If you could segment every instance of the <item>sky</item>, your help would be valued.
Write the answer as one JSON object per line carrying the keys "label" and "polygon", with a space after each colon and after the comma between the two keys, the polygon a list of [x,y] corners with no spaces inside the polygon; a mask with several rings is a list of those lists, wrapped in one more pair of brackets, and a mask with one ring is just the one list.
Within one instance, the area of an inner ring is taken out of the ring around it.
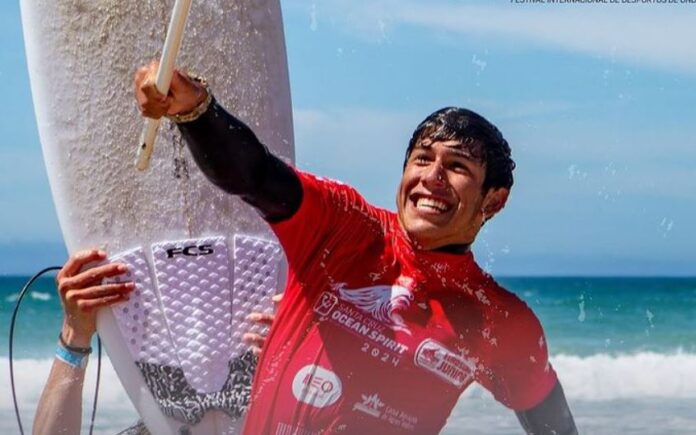
{"label": "sky", "polygon": [[[415,126],[432,111],[447,106],[462,106],[478,112],[496,124],[510,143],[517,166],[513,191],[505,210],[485,226],[474,247],[477,260],[495,275],[696,276],[696,25],[696,3],[659,4],[651,1],[639,2],[536,4],[521,0],[459,1],[435,0],[291,0],[282,1],[293,103],[298,167],[355,185],[374,204],[393,209],[405,146]],[[18,1],[13,0],[0,2],[0,190],[0,274],[23,274],[65,261],[66,255],[42,160],[26,66]]]}

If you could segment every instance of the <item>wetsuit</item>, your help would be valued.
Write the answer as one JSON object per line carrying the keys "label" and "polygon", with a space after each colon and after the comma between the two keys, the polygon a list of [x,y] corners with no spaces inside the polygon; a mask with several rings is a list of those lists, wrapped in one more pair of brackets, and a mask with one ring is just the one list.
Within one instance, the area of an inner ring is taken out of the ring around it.
{"label": "wetsuit", "polygon": [[287,289],[256,373],[245,429],[246,434],[385,433],[439,433],[462,391],[475,381],[483,385],[501,402],[516,411],[526,432],[571,434],[576,432],[563,392],[548,361],[545,339],[538,319],[522,301],[502,288],[476,265],[471,252],[457,247],[434,251],[417,250],[402,230],[394,213],[369,205],[352,187],[296,171],[268,152],[249,128],[215,104],[197,121],[179,126],[197,163],[213,183],[253,205],[271,225],[286,251],[290,269]]}

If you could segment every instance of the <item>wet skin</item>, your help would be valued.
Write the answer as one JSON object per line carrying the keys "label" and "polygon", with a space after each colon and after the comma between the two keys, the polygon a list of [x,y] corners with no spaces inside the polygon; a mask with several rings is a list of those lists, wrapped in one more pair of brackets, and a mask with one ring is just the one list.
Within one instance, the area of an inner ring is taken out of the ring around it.
{"label": "wet skin", "polygon": [[400,223],[411,239],[423,249],[432,250],[451,245],[460,245],[472,243],[484,222],[489,219],[504,207],[509,193],[509,189],[499,188],[482,189],[486,173],[486,165],[474,159],[463,145],[457,140],[441,141],[433,141],[426,139],[418,143],[409,157],[402,177],[397,195],[397,209]]}

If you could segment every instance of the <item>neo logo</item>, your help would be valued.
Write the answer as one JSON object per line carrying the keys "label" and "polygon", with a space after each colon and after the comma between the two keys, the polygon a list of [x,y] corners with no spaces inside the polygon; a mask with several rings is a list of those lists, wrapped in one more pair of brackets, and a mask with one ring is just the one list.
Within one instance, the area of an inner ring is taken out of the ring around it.
{"label": "neo logo", "polygon": [[213,254],[214,252],[212,245],[207,244],[198,246],[194,245],[183,247],[176,247],[166,250],[167,254],[167,258],[172,258],[177,255],[194,256],[200,256]]}

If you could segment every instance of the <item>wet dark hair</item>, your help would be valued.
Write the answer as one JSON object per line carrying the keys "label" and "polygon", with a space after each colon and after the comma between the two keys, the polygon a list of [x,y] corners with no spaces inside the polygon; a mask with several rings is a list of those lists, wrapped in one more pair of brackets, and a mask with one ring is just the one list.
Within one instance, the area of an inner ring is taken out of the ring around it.
{"label": "wet dark hair", "polygon": [[434,141],[449,140],[456,140],[461,142],[463,148],[476,160],[486,166],[486,172],[483,184],[484,192],[490,188],[511,188],[513,184],[513,171],[516,165],[511,156],[511,149],[498,128],[480,115],[467,109],[454,107],[447,107],[434,112],[421,122],[414,132],[407,148],[404,163],[404,169],[413,150],[422,140],[429,139]]}

